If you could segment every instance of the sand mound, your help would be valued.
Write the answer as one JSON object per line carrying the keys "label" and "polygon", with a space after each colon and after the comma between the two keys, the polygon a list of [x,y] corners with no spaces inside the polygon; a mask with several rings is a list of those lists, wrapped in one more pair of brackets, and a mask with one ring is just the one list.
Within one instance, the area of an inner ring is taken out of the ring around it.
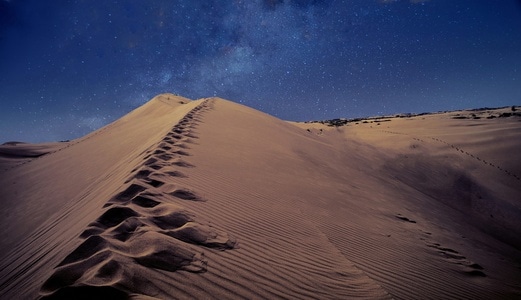
{"label": "sand mound", "polygon": [[[0,153],[8,163],[0,174],[1,223],[0,299],[212,299],[249,298],[346,299],[355,298],[378,299],[401,298],[405,299],[448,298],[489,299],[521,297],[521,254],[518,247],[521,234],[520,159],[516,155],[520,139],[518,116],[487,118],[454,118],[454,113],[363,120],[348,122],[297,124],[285,122],[246,107],[217,98],[193,101],[164,93],[123,118],[83,138],[53,148],[19,143],[0,146]],[[502,115],[503,111],[483,111],[470,114]]]}

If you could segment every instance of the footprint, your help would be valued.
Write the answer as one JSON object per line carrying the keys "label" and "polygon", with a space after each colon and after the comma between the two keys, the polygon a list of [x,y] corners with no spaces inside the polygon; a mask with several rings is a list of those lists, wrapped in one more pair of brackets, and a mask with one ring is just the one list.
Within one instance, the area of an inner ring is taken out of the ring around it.
{"label": "footprint", "polygon": [[104,230],[103,228],[95,227],[88,227],[87,229],[83,231],[80,235],[80,238],[86,239],[92,236],[98,235],[104,232]]}
{"label": "footprint", "polygon": [[179,198],[183,200],[198,201],[206,201],[200,197],[193,192],[185,189],[179,189],[169,193],[169,194],[175,197]]}
{"label": "footprint", "polygon": [[[60,264],[50,278],[44,282],[41,290],[46,294],[49,294],[62,288],[72,285],[84,275],[84,271],[92,268],[110,258],[111,254],[109,251],[103,251],[90,256],[83,257],[79,254],[77,258],[79,261],[64,264]],[[47,299],[62,299],[55,296]]]}
{"label": "footprint", "polygon": [[232,249],[235,247],[236,243],[235,239],[230,237],[229,235],[223,232],[218,232],[215,228],[205,225],[189,222],[179,228],[164,233],[175,238],[186,242],[205,246],[206,247],[220,249]]}
{"label": "footprint", "polygon": [[[147,175],[143,175],[139,176],[136,172],[136,174],[131,176],[124,181],[124,184],[127,184],[132,181],[136,179],[139,179],[146,178]],[[136,171],[134,170],[130,173],[134,173]]]}
{"label": "footprint", "polygon": [[159,160],[167,161],[171,160],[174,156],[170,154],[164,153],[166,154],[157,155],[156,158],[161,159]]}
{"label": "footprint", "polygon": [[476,263],[472,263],[472,264],[467,267],[469,267],[473,269],[479,270],[483,270],[484,268],[480,265]]}
{"label": "footprint", "polygon": [[[207,263],[203,260],[204,256],[201,254],[197,256],[187,251],[183,251],[171,247],[163,249],[159,248],[151,251],[154,251],[142,257],[137,257],[133,259],[140,264],[147,267],[173,272],[185,268],[193,272],[205,272]],[[194,262],[197,262],[197,266],[191,268],[187,268],[187,266],[191,266]]]}
{"label": "footprint", "polygon": [[154,207],[160,204],[161,202],[154,200],[144,196],[138,195],[132,199],[132,203],[133,203],[139,206],[149,208]]}
{"label": "footprint", "polygon": [[480,265],[476,263],[472,263],[467,261],[467,262],[462,264],[463,266],[462,273],[470,277],[487,277],[486,273],[483,272],[484,268]]}
{"label": "footprint", "polygon": [[168,151],[172,149],[172,147],[165,143],[161,143],[159,146],[159,148],[165,151]]}
{"label": "footprint", "polygon": [[81,244],[60,263],[59,262],[58,267],[76,262],[92,256],[95,254],[108,247],[108,243],[105,239],[101,237],[96,235],[97,236],[92,236],[88,238]]}
{"label": "footprint", "polygon": [[443,247],[438,243],[427,243],[427,246],[435,249],[438,253],[449,261],[459,266],[459,270],[466,275],[473,277],[486,277],[487,275],[483,272],[484,268],[480,265],[476,263],[469,261],[466,257],[462,255],[457,251],[447,247]]}
{"label": "footprint", "polygon": [[182,143],[175,143],[173,146],[184,149],[189,149],[191,148],[186,145]]}
{"label": "footprint", "polygon": [[122,222],[117,226],[106,232],[106,234],[111,236],[116,239],[122,242],[126,241],[141,228],[147,226],[140,218],[132,217],[127,219]]}
{"label": "footprint", "polygon": [[177,171],[168,171],[164,173],[169,176],[174,177],[186,178],[187,176],[181,172]]}
{"label": "footprint", "polygon": [[185,211],[181,210],[172,210],[170,211],[166,211],[161,214],[151,217],[152,222],[157,226],[162,229],[166,230],[167,229],[173,229],[178,228],[185,225],[185,224],[194,220],[193,216]]}
{"label": "footprint", "polygon": [[163,168],[163,166],[159,164],[152,164],[154,165],[150,165],[149,167],[155,170],[159,170]]}
{"label": "footprint", "polygon": [[417,222],[406,217],[401,215],[402,214],[398,214],[396,215],[395,216],[395,217],[403,221],[405,221],[411,223],[415,223]]}
{"label": "footprint", "polygon": [[180,155],[183,156],[189,156],[191,155],[187,152],[182,150],[178,150],[178,151],[171,152],[174,154]]}
{"label": "footprint", "polygon": [[182,160],[178,160],[178,161],[172,163],[172,165],[173,165],[185,168],[191,168],[195,167],[195,166],[187,162]]}
{"label": "footprint", "polygon": [[117,203],[122,203],[130,201],[131,199],[139,193],[145,190],[146,188],[140,185],[133,183],[129,186],[123,191],[119,193],[106,203],[108,204]]}
{"label": "footprint", "polygon": [[95,226],[103,228],[109,228],[118,225],[126,219],[140,215],[137,212],[128,207],[120,206],[116,206],[109,209],[93,223],[89,226]]}
{"label": "footprint", "polygon": [[141,170],[140,170],[135,174],[133,178],[141,179],[146,178],[153,172],[151,170],[143,169]]}
{"label": "footprint", "polygon": [[145,167],[146,166],[149,166],[156,163],[157,161],[157,159],[155,158],[150,158],[148,159],[144,162]]}
{"label": "footprint", "polygon": [[147,178],[144,182],[153,187],[157,188],[165,184],[164,183],[164,182],[158,180]]}
{"label": "footprint", "polygon": [[190,133],[185,134],[185,137],[193,138],[194,139],[199,139],[197,138],[199,137],[194,134],[190,132]]}

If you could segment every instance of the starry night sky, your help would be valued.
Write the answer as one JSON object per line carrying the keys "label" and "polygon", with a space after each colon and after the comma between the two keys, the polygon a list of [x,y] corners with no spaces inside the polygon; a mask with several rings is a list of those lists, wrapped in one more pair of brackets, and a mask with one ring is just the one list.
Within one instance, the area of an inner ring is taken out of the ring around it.
{"label": "starry night sky", "polygon": [[83,0],[0,0],[0,143],[13,140],[31,142],[57,141],[80,137],[119,118],[159,93],[170,92],[193,99],[216,96],[239,102],[283,119],[301,121],[345,117],[349,118],[406,112],[424,112],[521,104],[521,0],[199,0],[127,1]]}

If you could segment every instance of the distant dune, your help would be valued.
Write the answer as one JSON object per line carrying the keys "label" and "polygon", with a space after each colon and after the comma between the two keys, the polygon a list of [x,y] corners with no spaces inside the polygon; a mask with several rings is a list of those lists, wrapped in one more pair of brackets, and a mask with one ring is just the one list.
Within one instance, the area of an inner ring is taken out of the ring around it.
{"label": "distant dune", "polygon": [[0,250],[0,299],[348,299],[521,299],[521,114],[508,108],[465,111],[305,123],[287,122],[232,102],[217,98],[192,100],[164,93],[120,119],[78,140],[38,145],[13,142],[0,145]]}

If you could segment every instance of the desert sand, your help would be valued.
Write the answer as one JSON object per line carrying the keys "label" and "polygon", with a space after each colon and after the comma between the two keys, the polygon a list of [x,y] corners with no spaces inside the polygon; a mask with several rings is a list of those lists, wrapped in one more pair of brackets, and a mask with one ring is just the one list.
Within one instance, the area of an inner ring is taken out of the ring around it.
{"label": "desert sand", "polygon": [[115,122],[77,140],[39,145],[12,142],[0,146],[0,299],[328,299],[521,299],[521,116],[510,113],[510,108],[371,118],[348,122],[287,122],[233,102],[217,98],[192,100],[164,93]]}

